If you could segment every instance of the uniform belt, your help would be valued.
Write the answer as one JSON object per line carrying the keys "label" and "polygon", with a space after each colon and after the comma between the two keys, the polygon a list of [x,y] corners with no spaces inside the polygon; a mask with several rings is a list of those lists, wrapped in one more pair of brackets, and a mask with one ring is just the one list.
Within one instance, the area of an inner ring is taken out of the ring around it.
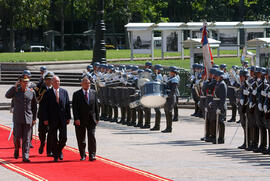
{"label": "uniform belt", "polygon": [[221,99],[219,98],[213,98],[213,100],[219,101]]}
{"label": "uniform belt", "polygon": [[237,87],[232,86],[228,86],[228,88],[232,88],[235,89]]}
{"label": "uniform belt", "polygon": [[200,98],[206,98],[206,96],[200,96]]}
{"label": "uniform belt", "polygon": [[211,94],[207,94],[208,97],[213,97],[213,95]]}

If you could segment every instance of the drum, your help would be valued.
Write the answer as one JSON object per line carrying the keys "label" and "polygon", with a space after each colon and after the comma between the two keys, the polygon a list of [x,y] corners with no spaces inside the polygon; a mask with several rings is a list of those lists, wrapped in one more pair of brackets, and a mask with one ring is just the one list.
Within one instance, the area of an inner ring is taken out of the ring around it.
{"label": "drum", "polygon": [[167,95],[166,96],[165,88],[163,84],[159,82],[146,82],[142,88],[141,89],[141,97],[140,101],[141,103],[144,107],[153,108],[161,107],[166,103],[166,99]]}

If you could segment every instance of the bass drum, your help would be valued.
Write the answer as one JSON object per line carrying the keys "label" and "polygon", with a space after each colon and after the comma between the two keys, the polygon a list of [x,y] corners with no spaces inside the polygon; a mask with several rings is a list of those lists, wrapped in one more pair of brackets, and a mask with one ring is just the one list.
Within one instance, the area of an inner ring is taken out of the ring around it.
{"label": "bass drum", "polygon": [[165,90],[164,84],[163,84],[159,82],[146,82],[141,89],[141,98],[140,100],[141,104],[145,107],[152,108],[163,107],[166,102],[166,98],[167,98]]}

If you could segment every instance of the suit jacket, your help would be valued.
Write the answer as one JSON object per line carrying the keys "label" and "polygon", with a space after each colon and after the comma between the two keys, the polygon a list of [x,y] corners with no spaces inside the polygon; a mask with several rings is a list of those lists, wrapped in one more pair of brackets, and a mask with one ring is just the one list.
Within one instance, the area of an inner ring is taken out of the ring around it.
{"label": "suit jacket", "polygon": [[65,89],[61,88],[59,88],[59,105],[56,100],[56,96],[53,88],[51,88],[45,93],[43,99],[44,111],[42,115],[42,120],[48,120],[49,124],[49,126],[54,128],[60,126],[65,127],[66,125],[66,121],[71,119],[70,107],[70,103],[68,93]]}
{"label": "suit jacket", "polygon": [[6,93],[6,98],[12,98],[14,107],[13,114],[13,122],[15,123],[28,124],[32,125],[32,121],[35,120],[36,120],[37,110],[37,105],[35,93],[33,89],[27,88],[24,92],[20,87],[16,92],[16,89],[13,85]]}
{"label": "suit jacket", "polygon": [[80,120],[80,125],[83,126],[90,126],[90,128],[95,128],[96,125],[99,120],[99,114],[97,96],[96,91],[90,89],[89,92],[88,99],[89,97],[89,103],[88,100],[85,98],[84,91],[81,89],[73,93],[72,105],[74,120]]}

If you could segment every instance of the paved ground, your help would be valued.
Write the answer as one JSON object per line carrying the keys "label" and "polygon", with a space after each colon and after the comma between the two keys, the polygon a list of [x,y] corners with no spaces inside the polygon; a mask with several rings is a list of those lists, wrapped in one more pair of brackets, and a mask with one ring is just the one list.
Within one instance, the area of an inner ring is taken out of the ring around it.
{"label": "paved ground", "polygon": [[[188,116],[194,111],[186,109],[179,109],[180,121],[173,124],[173,133],[169,134],[164,134],[160,132],[151,132],[147,130],[120,125],[113,123],[102,122],[98,125],[96,134],[98,146],[97,155],[143,170],[168,178],[181,181],[190,180],[205,180],[209,181],[226,180],[270,180],[270,155],[265,155],[252,153],[236,149],[243,141],[243,132],[240,126],[234,139],[232,138],[239,124],[231,123],[226,123],[226,143],[223,145],[215,145],[199,141],[203,134],[204,130],[203,119],[196,118]],[[0,167],[0,180],[14,179],[19,180],[24,178],[9,171]],[[74,129],[73,125],[68,125],[68,140],[67,145],[77,147]],[[7,111],[0,111],[0,124],[11,126],[11,114]],[[162,130],[165,126],[165,121],[164,114],[162,114]],[[152,125],[153,127],[154,114],[152,117]],[[231,112],[228,112],[228,117],[230,117]],[[4,100],[3,96],[0,100]],[[73,91],[69,89],[70,93]]]}

